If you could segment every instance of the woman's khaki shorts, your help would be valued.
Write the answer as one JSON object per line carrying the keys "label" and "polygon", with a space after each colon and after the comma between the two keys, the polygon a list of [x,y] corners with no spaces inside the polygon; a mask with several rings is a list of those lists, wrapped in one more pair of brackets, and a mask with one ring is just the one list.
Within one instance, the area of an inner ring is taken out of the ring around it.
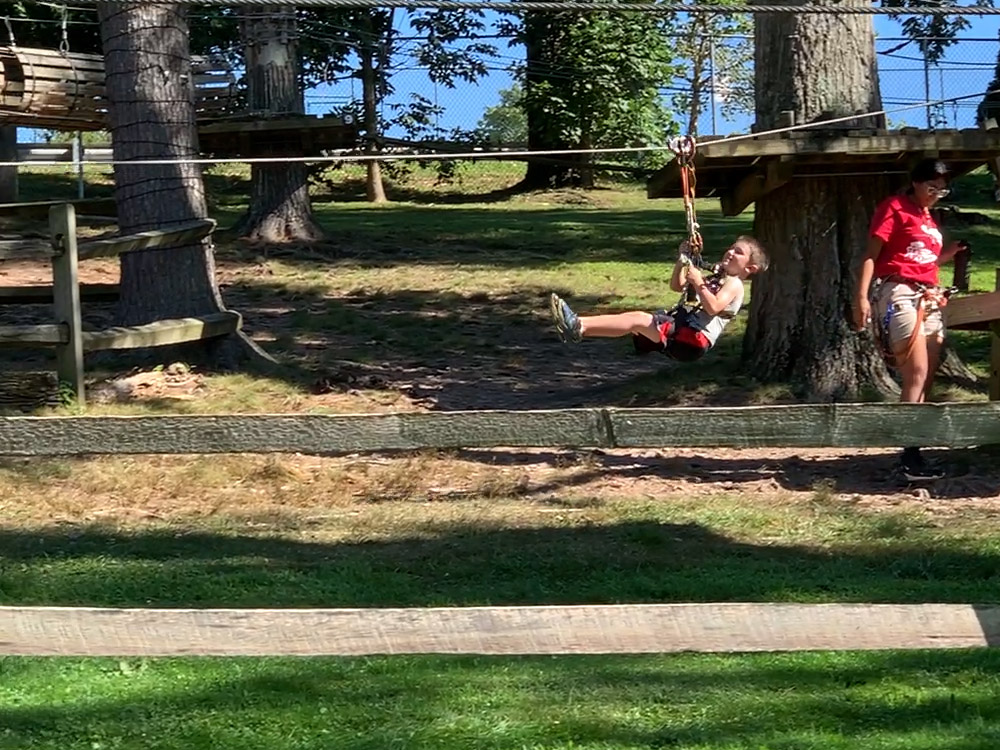
{"label": "woman's khaki shorts", "polygon": [[881,330],[886,331],[892,344],[907,341],[913,333],[917,320],[917,304],[924,304],[924,318],[922,324],[923,335],[928,338],[943,338],[945,330],[942,312],[940,306],[932,300],[921,300],[923,294],[920,290],[905,283],[893,282],[883,282],[875,291],[872,301],[872,314]]}

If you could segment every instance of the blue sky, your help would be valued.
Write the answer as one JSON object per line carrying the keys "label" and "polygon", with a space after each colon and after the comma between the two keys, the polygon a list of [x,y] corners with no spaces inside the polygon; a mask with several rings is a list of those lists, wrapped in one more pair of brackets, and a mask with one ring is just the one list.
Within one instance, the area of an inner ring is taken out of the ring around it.
{"label": "blue sky", "polygon": [[[485,108],[498,103],[500,90],[511,85],[511,75],[503,69],[523,56],[523,47],[507,47],[507,40],[495,40],[499,55],[487,62],[492,69],[489,75],[475,84],[459,83],[455,89],[432,85],[421,70],[403,70],[393,78],[397,99],[402,99],[410,92],[418,92],[444,107],[445,111],[438,121],[443,128],[475,126]],[[962,32],[961,41],[950,48],[938,67],[931,69],[929,99],[936,99],[984,92],[992,77],[998,50],[997,33],[1000,22],[999,17],[972,17],[970,28]],[[910,44],[889,56],[879,55],[882,94],[885,108],[891,109],[926,100],[924,70],[916,44]],[[352,93],[352,83],[342,82],[310,91],[307,100],[307,111],[316,114],[327,112],[335,102],[348,99]],[[974,127],[975,106],[979,98],[972,98],[931,113],[941,127]],[[899,44],[902,37],[900,24],[885,16],[876,16],[877,51],[886,51]],[[927,126],[927,110],[923,107],[889,116],[893,125]],[[747,132],[752,119],[749,115],[725,121],[720,114],[717,119],[719,133]],[[711,111],[706,111],[699,125],[700,133],[711,133]],[[355,81],[353,94],[360,95],[360,89]]]}

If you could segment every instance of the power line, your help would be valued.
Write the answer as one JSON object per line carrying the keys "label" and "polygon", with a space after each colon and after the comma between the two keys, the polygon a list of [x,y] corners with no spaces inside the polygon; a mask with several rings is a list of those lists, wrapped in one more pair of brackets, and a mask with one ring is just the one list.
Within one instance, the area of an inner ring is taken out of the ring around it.
{"label": "power line", "polygon": [[[307,7],[434,9],[447,10],[490,10],[517,14],[526,11],[549,11],[556,12],[579,11],[628,12],[662,14],[683,13],[702,13],[720,15],[749,14],[880,15],[893,16],[989,16],[1000,15],[1000,8],[981,6],[954,6],[930,5],[890,7],[836,4],[824,5],[758,5],[736,6],[703,4],[620,2],[602,2],[590,0],[567,0],[563,2],[553,2],[549,0],[273,0],[199,0],[198,4],[206,6],[245,6],[288,5]],[[174,4],[173,0],[146,0],[150,4]]]}

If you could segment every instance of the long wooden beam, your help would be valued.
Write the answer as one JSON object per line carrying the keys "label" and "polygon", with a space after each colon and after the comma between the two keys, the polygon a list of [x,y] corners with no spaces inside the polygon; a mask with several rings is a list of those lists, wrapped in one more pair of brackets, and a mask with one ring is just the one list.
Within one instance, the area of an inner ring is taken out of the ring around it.
{"label": "long wooden beam", "polygon": [[84,351],[91,351],[153,347],[197,341],[235,333],[240,328],[242,319],[239,313],[232,311],[223,311],[199,317],[163,320],[132,327],[115,327],[99,331],[85,332],[81,334]]}
{"label": "long wooden beam", "polygon": [[[54,295],[52,285],[30,285],[26,286],[0,286],[0,305],[15,304],[47,304],[53,302]],[[107,302],[116,301],[119,297],[119,284],[92,283],[79,285],[80,296],[83,301],[98,302]]]}
{"label": "long wooden beam", "polygon": [[79,260],[118,256],[123,253],[149,249],[173,247],[201,240],[213,232],[217,223],[211,219],[202,219],[186,223],[164,230],[156,230],[80,243],[77,251]]}
{"label": "long wooden beam", "polygon": [[984,330],[988,330],[990,322],[1000,320],[1000,291],[953,297],[943,309],[946,326],[951,329],[960,329],[969,327],[974,325]]}
{"label": "long wooden beam", "polygon": [[946,649],[1000,646],[1000,607],[962,604],[854,604],[688,603],[670,604],[539,606],[406,609],[229,609],[199,610],[0,607],[0,654],[62,656],[283,656],[405,654],[576,654],[916,649]]}
{"label": "long wooden beam", "polygon": [[717,408],[615,409],[581,409],[522,411],[472,411],[338,415],[315,414],[58,417],[0,417],[0,455],[35,456],[115,454],[302,453],[327,454],[423,449],[513,447],[894,447],[907,444],[954,447],[1000,444],[1000,403],[979,402],[940,404],[819,404]]}

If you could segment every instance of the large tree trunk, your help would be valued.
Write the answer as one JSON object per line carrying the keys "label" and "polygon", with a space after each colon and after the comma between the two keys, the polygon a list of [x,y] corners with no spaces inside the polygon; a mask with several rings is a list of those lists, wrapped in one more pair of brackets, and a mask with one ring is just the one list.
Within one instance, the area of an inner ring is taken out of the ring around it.
{"label": "large tree trunk", "polygon": [[[296,39],[297,27],[294,6],[248,6],[244,9],[241,26],[247,72],[249,110],[265,116],[304,114],[304,100],[299,78],[299,62]],[[314,219],[308,191],[308,169],[305,163],[290,162],[285,164],[253,164],[251,168],[251,193],[249,210],[240,227],[240,233],[249,239],[266,242],[315,241],[322,239],[323,233]]]}
{"label": "large tree trunk", "polygon": [[[18,169],[15,165],[6,167],[0,167],[0,202],[17,202],[19,198]],[[13,162],[18,161],[17,142],[17,126],[0,126],[0,161]]]}
{"label": "large tree trunk", "polygon": [[[375,46],[371,40],[374,36],[374,24],[369,20],[367,27],[369,41],[362,45],[360,53],[363,102],[363,118],[366,135],[365,149],[366,155],[373,156],[378,152],[378,137],[380,133],[379,119],[377,110],[378,100],[378,85],[375,67]],[[387,202],[382,175],[380,161],[371,157],[366,163],[366,196],[368,201],[374,203],[383,203]]]}
{"label": "large tree trunk", "polygon": [[[115,194],[120,228],[124,234],[164,228],[208,216],[200,167],[196,164],[130,165],[122,161],[149,159],[189,159],[198,157],[188,38],[187,6],[183,4],[101,3],[97,5],[101,27],[114,158]],[[196,316],[224,309],[216,282],[212,241],[207,239],[197,244],[165,250],[138,251],[121,256],[120,298],[116,319],[120,325],[138,325],[161,319]],[[246,350],[261,354],[243,336],[238,337]]]}
{"label": "large tree trunk", "polygon": [[[552,131],[551,120],[546,111],[551,88],[559,89],[560,77],[567,74],[561,71],[559,30],[564,23],[569,23],[569,15],[540,12],[525,13],[524,28],[525,54],[526,64],[525,71],[524,98],[528,129],[528,151],[550,151],[574,148],[572,144],[568,143]],[[514,189],[523,190],[537,190],[555,187],[575,186],[578,182],[578,175],[571,165],[559,163],[551,159],[528,160],[525,177]]]}
{"label": "large tree trunk", "polygon": [[[869,220],[876,203],[891,191],[886,177],[798,177],[756,201],[754,232],[771,253],[771,269],[753,282],[753,302],[743,350],[751,373],[762,379],[792,379],[802,386],[806,397],[817,401],[853,397],[872,384],[884,392],[894,389],[890,377],[870,338],[854,333],[848,320],[861,256],[864,251]],[[858,15],[821,15],[763,14],[756,17],[756,94],[758,131],[780,126],[783,112],[792,112],[796,124],[881,109],[871,17]],[[846,123],[842,127],[882,124],[870,121]],[[859,6],[862,0],[842,0]]]}

